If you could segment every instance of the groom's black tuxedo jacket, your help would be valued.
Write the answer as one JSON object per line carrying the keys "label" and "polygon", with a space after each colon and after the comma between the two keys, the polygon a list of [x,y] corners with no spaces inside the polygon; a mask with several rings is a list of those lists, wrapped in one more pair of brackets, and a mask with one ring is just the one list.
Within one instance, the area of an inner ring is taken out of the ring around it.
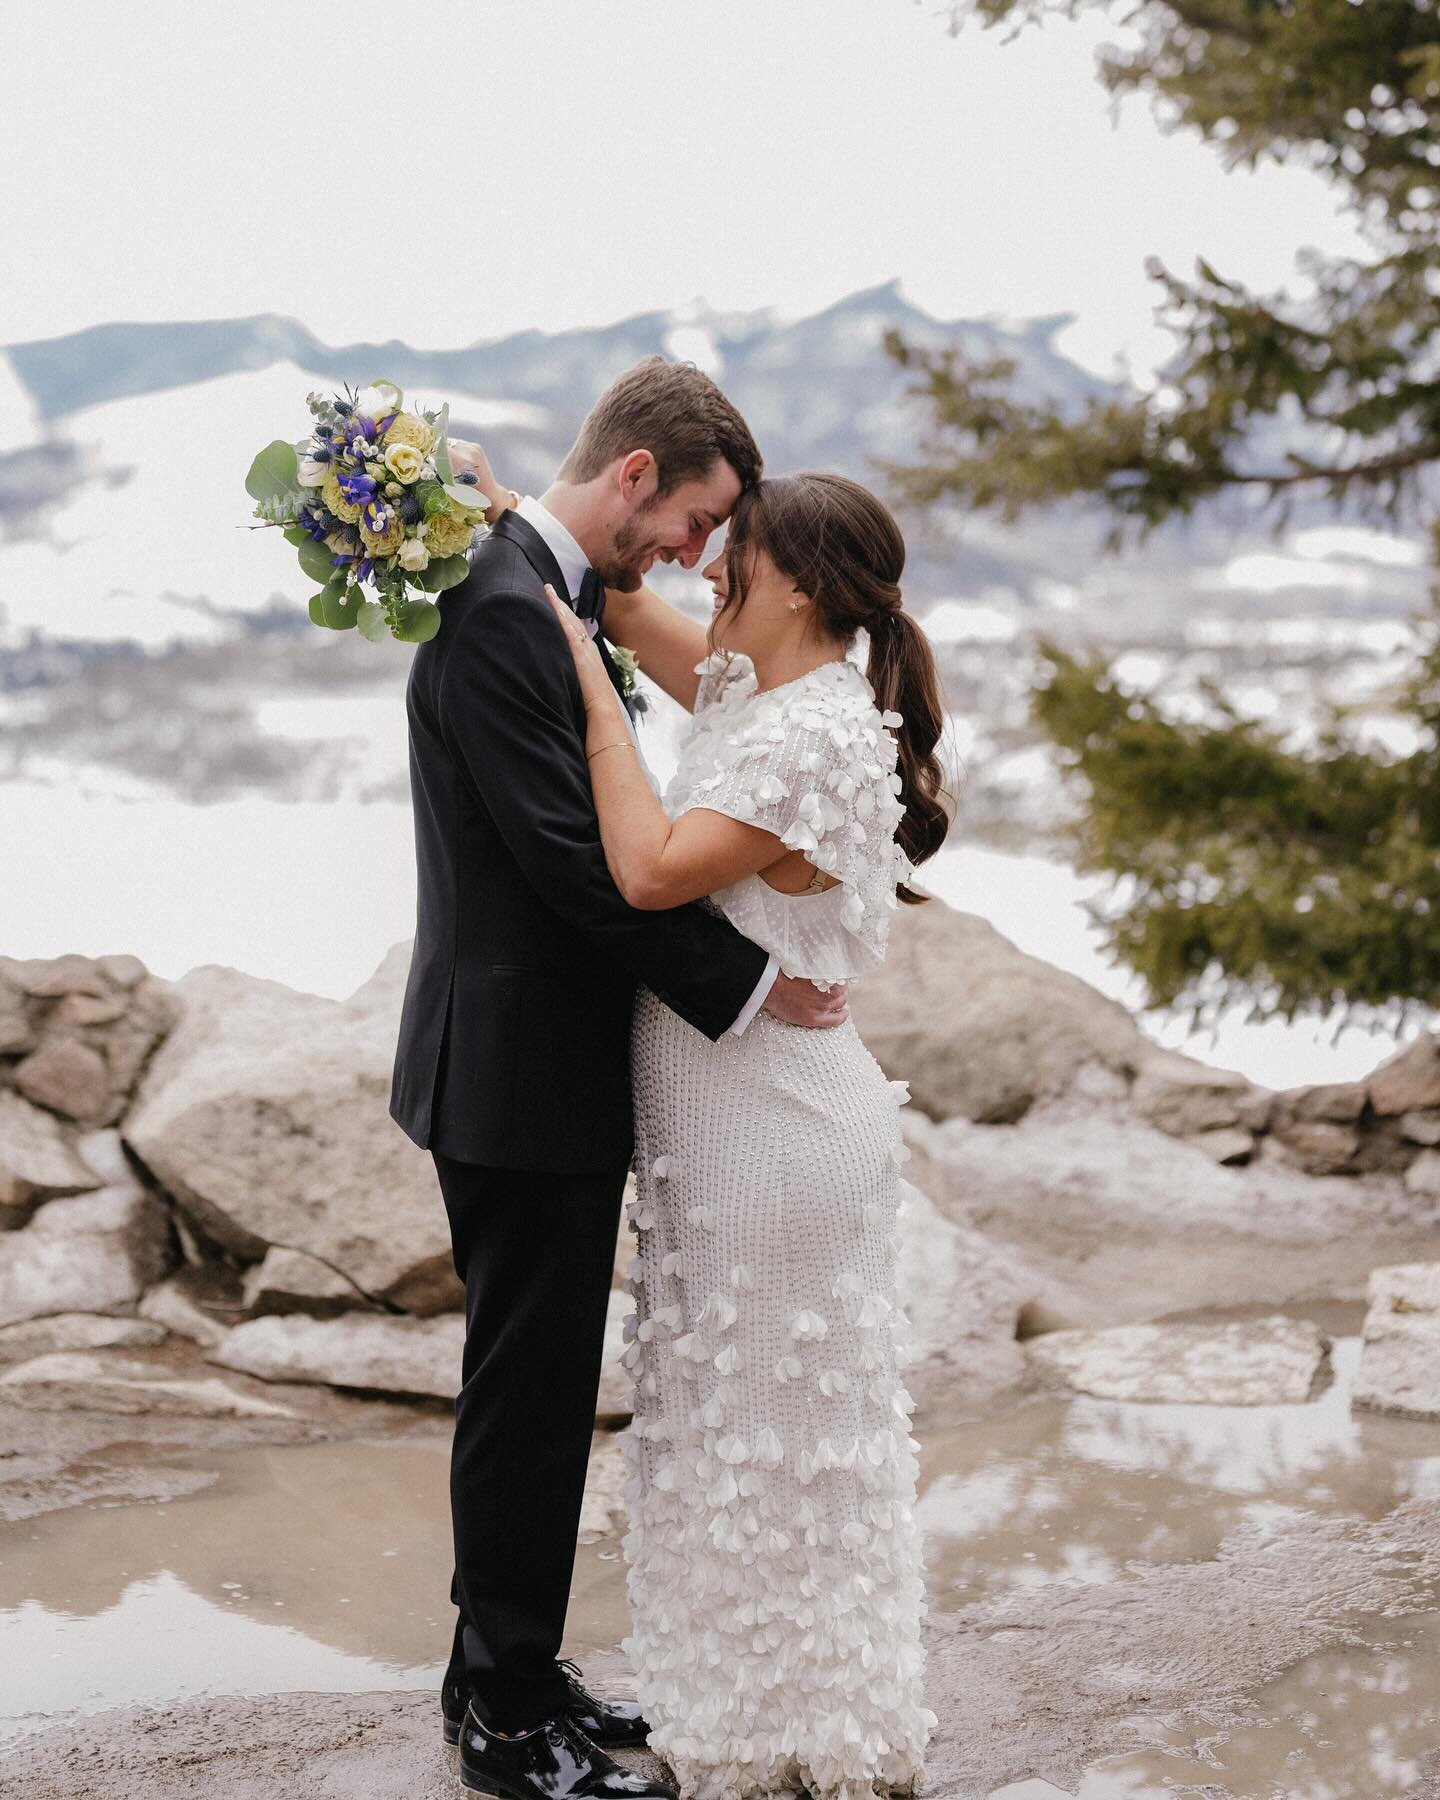
{"label": "groom's black tuxedo jacket", "polygon": [[408,680],[407,709],[418,884],[416,931],[393,1072],[389,1113],[416,1144],[467,1162],[562,1173],[623,1167],[633,1148],[628,1030],[637,980],[712,1040],[730,1028],[762,977],[767,954],[699,904],[650,913],[629,908],[613,884],[602,850],[585,757],[585,713],[572,655],[543,591],[544,581],[569,598],[558,564],[540,534],[511,511],[476,549],[468,578],[436,597],[443,621],[436,637],[416,647]]}

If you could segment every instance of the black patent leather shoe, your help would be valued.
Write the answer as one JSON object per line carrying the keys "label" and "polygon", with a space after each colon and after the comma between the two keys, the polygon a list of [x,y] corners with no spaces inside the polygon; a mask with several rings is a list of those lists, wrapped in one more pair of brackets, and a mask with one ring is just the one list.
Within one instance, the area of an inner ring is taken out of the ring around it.
{"label": "black patent leather shoe", "polygon": [[[643,1747],[648,1742],[648,1724],[637,1705],[631,1702],[600,1699],[580,1685],[580,1669],[571,1659],[562,1659],[557,1666],[565,1671],[573,1702],[565,1709],[595,1745],[605,1748]],[[450,1744],[457,1744],[469,1698],[468,1685],[448,1671],[440,1689],[444,1740]]]}
{"label": "black patent leather shoe", "polygon": [[507,1739],[485,1729],[471,1705],[466,1711],[459,1736],[459,1777],[463,1789],[505,1800],[678,1800],[678,1790],[670,1782],[628,1771],[587,1736],[565,1710],[557,1712],[523,1737]]}
{"label": "black patent leather shoe", "polygon": [[600,1699],[580,1685],[580,1669],[571,1659],[563,1659],[557,1664],[566,1674],[572,1697],[567,1712],[593,1742],[605,1748],[645,1746],[648,1739],[648,1725],[638,1705],[632,1702]]}

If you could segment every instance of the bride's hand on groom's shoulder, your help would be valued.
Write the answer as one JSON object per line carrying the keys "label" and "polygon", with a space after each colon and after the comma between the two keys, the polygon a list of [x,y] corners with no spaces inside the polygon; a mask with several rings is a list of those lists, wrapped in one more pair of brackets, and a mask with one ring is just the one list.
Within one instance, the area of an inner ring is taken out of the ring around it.
{"label": "bride's hand on groom's shoulder", "polygon": [[487,519],[492,524],[502,511],[510,509],[515,503],[513,491],[501,484],[495,476],[483,447],[473,441],[447,438],[452,467],[457,475],[468,471],[476,476],[476,485],[487,500]]}

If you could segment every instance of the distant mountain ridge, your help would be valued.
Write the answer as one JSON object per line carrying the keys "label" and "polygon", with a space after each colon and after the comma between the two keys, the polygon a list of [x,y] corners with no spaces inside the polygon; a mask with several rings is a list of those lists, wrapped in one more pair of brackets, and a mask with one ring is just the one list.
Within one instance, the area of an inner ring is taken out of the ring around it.
{"label": "distant mountain ridge", "polygon": [[728,390],[812,361],[826,350],[838,364],[871,363],[884,329],[894,325],[921,342],[961,341],[978,353],[985,345],[1017,355],[1030,378],[1048,377],[1060,389],[1076,393],[1105,387],[1051,348],[1050,340],[1074,315],[1052,314],[1013,330],[983,321],[939,322],[904,298],[896,281],[849,296],[817,314],[785,324],[768,312],[719,314],[648,311],[609,325],[550,334],[529,330],[451,350],[417,350],[399,340],[326,346],[300,321],[276,314],[207,321],[105,323],[66,335],[3,346],[43,420],[56,419],[82,407],[287,361],[336,381],[364,382],[382,373],[406,387],[563,405],[578,418],[613,374],[649,353],[677,354],[672,346],[677,330],[702,333],[712,341]]}

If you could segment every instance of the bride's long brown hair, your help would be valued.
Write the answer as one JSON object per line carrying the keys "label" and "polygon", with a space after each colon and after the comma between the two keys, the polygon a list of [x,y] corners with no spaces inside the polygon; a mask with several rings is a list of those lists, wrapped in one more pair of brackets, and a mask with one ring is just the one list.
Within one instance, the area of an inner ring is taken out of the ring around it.
{"label": "bride's long brown hair", "polygon": [[[842,476],[824,472],[804,472],[759,481],[744,491],[732,516],[726,547],[727,599],[716,620],[743,607],[754,551],[763,550],[781,573],[814,603],[817,629],[849,646],[862,627],[870,639],[866,672],[879,707],[902,716],[896,733],[903,813],[896,839],[912,862],[919,865],[938,852],[949,828],[949,816],[941,803],[943,769],[935,750],[944,727],[944,711],[932,652],[922,629],[903,607],[899,583],[905,560],[905,542],[893,515],[869,489]],[[897,896],[912,904],[928,897],[901,884]]]}

